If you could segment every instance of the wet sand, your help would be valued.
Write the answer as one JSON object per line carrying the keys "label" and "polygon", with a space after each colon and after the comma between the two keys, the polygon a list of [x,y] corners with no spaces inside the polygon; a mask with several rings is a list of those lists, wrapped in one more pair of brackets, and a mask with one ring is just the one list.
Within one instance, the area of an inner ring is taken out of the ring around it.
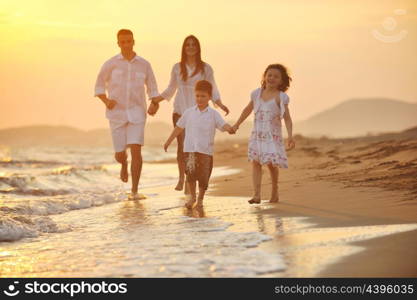
{"label": "wet sand", "polygon": [[347,264],[362,262],[354,256],[366,253],[375,238],[387,236],[395,237],[417,231],[417,224],[388,224],[388,220],[380,220],[379,225],[357,224],[351,220],[352,215],[343,214],[344,222],[337,222],[342,214],[324,209],[316,216],[310,213],[296,213],[299,205],[286,204],[284,209],[267,203],[254,206],[245,205],[245,197],[225,197],[208,195],[203,210],[189,210],[184,208],[185,198],[179,193],[172,193],[172,185],[158,187],[143,189],[147,199],[138,201],[122,201],[50,216],[53,222],[69,229],[56,233],[46,233],[33,238],[27,238],[11,243],[1,243],[0,260],[1,277],[294,277],[347,276],[345,267],[335,269],[338,273],[327,271],[347,259]]}
{"label": "wet sand", "polygon": [[[107,185],[98,193],[80,193],[49,197],[44,210],[29,202],[32,208],[16,202],[7,209],[21,213],[29,211],[25,218],[16,215],[13,222],[2,227],[12,231],[21,228],[14,225],[17,220],[44,228],[33,235],[12,241],[0,243],[0,277],[413,277],[417,276],[417,205],[415,179],[417,157],[416,139],[396,134],[394,137],[341,140],[297,138],[297,148],[289,153],[290,169],[280,171],[280,201],[277,205],[268,203],[270,189],[268,171],[264,170],[262,204],[250,206],[247,202],[252,192],[250,165],[246,157],[246,142],[221,142],[216,144],[213,176],[202,210],[188,210],[184,208],[185,198],[182,192],[174,191],[177,173],[175,162],[171,160],[144,165],[145,173],[140,191],[148,197],[144,200],[127,201],[126,192],[130,185],[118,182],[118,169],[108,165],[98,178],[104,178]],[[63,201],[75,209],[55,210],[55,200]],[[88,206],[78,205],[81,200],[94,204]]]}
{"label": "wet sand", "polygon": [[[342,240],[352,247],[351,251],[344,251],[336,248],[327,252],[322,248],[318,247],[297,257],[302,251],[287,251],[287,259],[303,260],[307,264],[312,264],[320,255],[323,261],[319,270],[306,276],[339,277],[417,277],[417,230],[413,229],[417,222],[417,136],[413,131],[404,133],[354,139],[311,139],[298,136],[296,149],[289,152],[290,169],[280,171],[280,204],[268,204],[270,189],[268,168],[263,171],[262,202],[257,213],[272,215],[283,218],[290,217],[298,217],[305,218],[319,234],[308,232],[293,234],[294,239],[307,244],[318,243],[329,238],[327,245],[328,250]],[[243,170],[236,176],[215,179],[216,187],[210,192],[214,195],[231,196],[241,196],[243,206],[252,194],[251,175],[251,167],[246,158],[246,141],[227,143],[218,143],[215,158],[215,165],[226,165]],[[291,241],[291,232],[284,237],[275,234],[273,240],[263,244],[260,248],[282,253],[282,240]],[[394,230],[396,225],[409,227],[410,231],[404,232]],[[357,229],[356,238],[349,239],[347,232]],[[382,229],[387,235],[372,235]],[[309,272],[292,272],[300,276],[304,276]]]}

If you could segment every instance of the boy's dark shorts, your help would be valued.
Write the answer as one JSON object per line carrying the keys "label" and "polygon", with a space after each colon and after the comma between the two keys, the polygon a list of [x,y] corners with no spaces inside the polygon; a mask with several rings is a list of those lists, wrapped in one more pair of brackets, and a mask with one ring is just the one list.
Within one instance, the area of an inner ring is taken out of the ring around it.
{"label": "boy's dark shorts", "polygon": [[208,185],[212,170],[213,166],[213,156],[205,154],[196,152],[185,152],[184,156],[186,168],[185,167],[186,179],[187,182],[193,182],[198,181],[199,185],[199,189],[207,190]]}

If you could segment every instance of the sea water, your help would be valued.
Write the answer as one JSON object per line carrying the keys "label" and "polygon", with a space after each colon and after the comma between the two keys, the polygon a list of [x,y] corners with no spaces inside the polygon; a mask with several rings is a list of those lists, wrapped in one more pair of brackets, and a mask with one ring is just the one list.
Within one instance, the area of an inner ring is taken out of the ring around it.
{"label": "sea water", "polygon": [[[126,194],[130,185],[119,181],[119,166],[114,164],[111,148],[51,148],[31,147],[16,150],[2,147],[0,161],[0,277],[228,277],[271,277],[275,276],[306,277],[315,276],[325,267],[341,258],[364,250],[351,243],[380,236],[417,229],[417,224],[407,224],[327,228],[320,228],[307,217],[281,217],[263,212],[274,206],[269,204],[248,205],[242,197],[219,197],[210,195],[210,187],[203,210],[189,210],[184,207],[185,199],[184,194],[173,189],[177,180],[177,164],[157,163],[162,160],[175,157],[173,153],[165,153],[157,148],[143,147],[144,163],[140,187],[147,199],[128,202]],[[232,176],[240,171],[224,167],[213,169],[213,176]],[[274,242],[272,250],[261,247],[266,242]]]}

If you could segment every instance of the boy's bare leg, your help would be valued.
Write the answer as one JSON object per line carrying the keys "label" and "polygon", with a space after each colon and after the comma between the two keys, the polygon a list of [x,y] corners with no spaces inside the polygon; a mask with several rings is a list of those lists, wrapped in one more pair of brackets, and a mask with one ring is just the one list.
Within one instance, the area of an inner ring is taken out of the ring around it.
{"label": "boy's bare leg", "polygon": [[175,189],[179,191],[183,190],[185,178],[185,162],[183,150],[184,140],[184,133],[181,133],[177,138],[177,160],[179,175],[179,180]]}
{"label": "boy's bare leg", "polygon": [[278,188],[278,179],[279,171],[278,167],[271,164],[268,164],[268,168],[270,172],[272,188],[271,193],[271,197],[269,202],[274,203],[279,201]]}
{"label": "boy's bare leg", "polygon": [[121,164],[120,176],[120,178],[123,182],[127,182],[128,180],[128,166],[126,150],[121,152],[116,152],[115,154],[115,160]]}
{"label": "boy's bare leg", "polygon": [[185,195],[189,195],[190,193],[190,189],[188,184],[186,183],[185,182],[184,189],[184,193]]}
{"label": "boy's bare leg", "polygon": [[203,202],[206,189],[202,188],[199,187],[199,193],[197,201],[197,207],[201,207],[203,206]]}
{"label": "boy's bare leg", "polygon": [[184,195],[190,195],[190,191],[189,184],[186,180],[184,183]]}
{"label": "boy's bare leg", "polygon": [[256,203],[260,203],[261,201],[261,189],[262,171],[262,167],[260,163],[253,160],[252,165],[252,176],[254,192],[254,196],[248,202],[251,204]]}
{"label": "boy's bare leg", "polygon": [[193,205],[196,201],[196,181],[192,181],[194,182],[187,182],[190,190],[191,198],[185,205],[187,208],[191,209]]}
{"label": "boy's bare leg", "polygon": [[131,159],[131,167],[132,187],[132,194],[136,194],[138,190],[138,188],[142,167],[142,166],[141,145],[137,144],[134,144],[130,145],[132,161]]}

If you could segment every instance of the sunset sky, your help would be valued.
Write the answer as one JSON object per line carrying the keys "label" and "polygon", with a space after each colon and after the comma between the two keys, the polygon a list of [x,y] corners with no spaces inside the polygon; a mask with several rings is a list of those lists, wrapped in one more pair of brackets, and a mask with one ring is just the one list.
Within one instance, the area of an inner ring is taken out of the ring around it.
{"label": "sunset sky", "polygon": [[[116,34],[119,28],[129,28],[134,32],[136,43],[135,50],[152,64],[161,93],[167,86],[172,65],[180,59],[181,46],[185,36],[195,34],[202,44],[202,59],[212,65],[223,102],[232,110],[226,120],[235,120],[248,101],[251,90],[257,88],[264,68],[270,63],[280,62],[289,67],[294,82],[288,92],[294,121],[301,120],[350,98],[363,97],[385,97],[417,103],[417,2],[373,0],[359,1],[244,0],[178,1],[139,0],[97,1],[63,1],[59,0],[23,1],[2,0],[0,6],[0,128],[39,124],[66,125],[84,129],[107,127],[103,104],[93,96],[96,76],[104,61],[119,52],[116,42]],[[147,120],[171,122],[172,104],[164,102],[157,116]]]}

